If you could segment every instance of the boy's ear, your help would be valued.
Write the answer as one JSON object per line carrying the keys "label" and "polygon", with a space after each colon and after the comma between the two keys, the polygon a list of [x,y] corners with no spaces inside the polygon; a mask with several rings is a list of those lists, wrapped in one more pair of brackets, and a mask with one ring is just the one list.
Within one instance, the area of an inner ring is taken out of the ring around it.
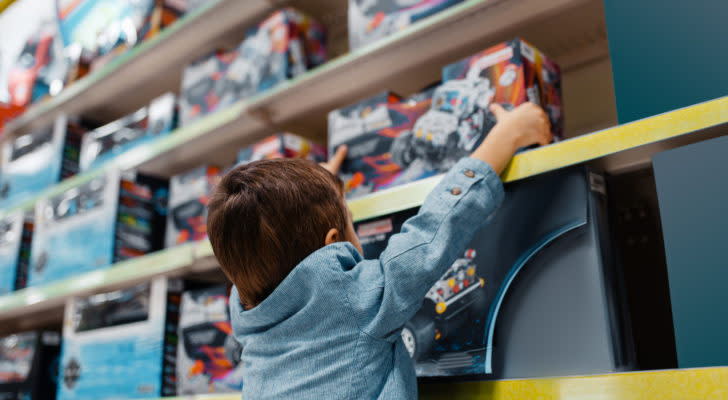
{"label": "boy's ear", "polygon": [[327,245],[338,242],[340,238],[340,234],[338,230],[335,228],[331,228],[327,233],[325,239],[325,245]]}

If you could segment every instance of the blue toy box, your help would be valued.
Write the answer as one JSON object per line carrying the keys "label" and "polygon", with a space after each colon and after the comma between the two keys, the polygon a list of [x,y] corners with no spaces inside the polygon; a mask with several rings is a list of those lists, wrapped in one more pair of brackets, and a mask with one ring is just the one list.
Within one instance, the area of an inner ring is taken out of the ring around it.
{"label": "blue toy box", "polygon": [[161,248],[164,224],[163,208],[167,194],[166,182],[132,173],[122,175],[119,171],[113,170],[82,185],[50,198],[40,200],[35,207],[35,233],[31,250],[31,261],[28,274],[28,286],[37,286],[109,266],[114,262],[145,254]]}
{"label": "blue toy box", "polygon": [[12,292],[16,287],[16,282],[21,255],[22,240],[24,220],[22,212],[3,217],[0,221],[0,296]]}
{"label": "blue toy box", "polygon": [[133,288],[71,300],[66,304],[63,332],[63,348],[61,358],[58,400],[88,400],[154,398],[175,395],[176,334],[182,285],[180,281],[157,278],[150,283],[146,283]]}
{"label": "blue toy box", "polygon": [[120,119],[94,130],[83,137],[80,156],[80,171],[87,171],[100,166],[117,156],[138,147],[149,143],[161,136],[168,134],[176,127],[176,99],[174,93],[167,93],[153,100],[150,105]]}
{"label": "blue toy box", "polygon": [[0,338],[0,399],[7,400],[52,400],[56,399],[57,373],[57,367],[60,350],[61,338],[59,332],[47,331],[39,332],[24,332],[11,335]]}
{"label": "blue toy box", "polygon": [[230,286],[221,285],[208,288],[186,291],[182,297],[178,334],[179,338],[177,358],[177,395],[241,392],[242,388],[242,378],[243,364],[241,360],[242,347],[233,336],[229,313],[229,296]]}
{"label": "blue toy box", "polygon": [[165,247],[169,248],[181,244],[205,239],[207,235],[206,221],[207,215],[207,206],[209,202],[211,189],[222,179],[222,170],[215,166],[202,166],[185,173],[171,178],[169,196]]}
{"label": "blue toy box", "polygon": [[67,116],[59,116],[52,127],[45,128],[23,136],[5,144],[3,148],[1,173],[0,178],[0,206],[7,206],[12,203],[26,200],[58,182],[63,178],[73,175],[77,170],[77,151],[75,144],[84,131],[78,128],[68,129],[76,125],[69,124]]}
{"label": "blue toy box", "polygon": [[354,50],[406,28],[413,23],[459,3],[464,0],[349,0],[348,14],[349,44],[350,49]]}

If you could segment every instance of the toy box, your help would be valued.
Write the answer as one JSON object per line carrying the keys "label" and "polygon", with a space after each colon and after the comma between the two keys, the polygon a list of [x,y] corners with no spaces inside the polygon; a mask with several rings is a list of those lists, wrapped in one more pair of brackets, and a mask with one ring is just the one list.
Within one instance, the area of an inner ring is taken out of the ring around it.
{"label": "toy box", "polygon": [[177,326],[182,285],[180,281],[157,278],[151,282],[129,289],[69,300],[66,306],[63,331],[63,348],[61,356],[58,400],[85,400],[151,398],[174,396],[176,381],[175,374],[177,335]]}
{"label": "toy box", "polygon": [[278,158],[303,158],[318,162],[326,161],[326,148],[294,134],[286,133],[281,133],[267,138],[252,146],[247,147],[239,151],[237,163],[246,163],[259,160]]}
{"label": "toy box", "polygon": [[26,42],[14,66],[8,76],[8,89],[11,103],[20,106],[25,106],[37,101],[50,94],[55,95],[63,89],[68,71],[68,64],[63,53],[63,43],[56,30],[55,24],[47,23],[41,26]]}
{"label": "toy box", "polygon": [[0,338],[0,399],[9,400],[18,400],[22,399],[35,400],[54,400],[56,396],[56,391],[58,372],[58,361],[60,350],[61,338],[59,332],[44,331],[40,332],[24,332]]}
{"label": "toy box", "polygon": [[[489,374],[489,378],[522,378],[607,373],[630,367],[634,359],[625,320],[626,314],[620,290],[620,274],[610,258],[606,211],[605,185],[603,177],[579,167],[546,174],[506,185],[503,205],[475,235],[469,244],[427,293],[421,307],[402,331],[403,344],[415,361],[417,375],[424,377],[442,377]],[[415,209],[355,224],[355,229],[361,238],[366,259],[378,257],[392,235],[400,231],[405,220],[416,213]]]}
{"label": "toy box", "polygon": [[165,28],[171,25],[186,14],[204,5],[209,1],[207,0],[162,0],[162,6],[161,27]]}
{"label": "toy box", "polygon": [[[492,102],[500,103],[507,109],[529,101],[541,106],[549,117],[555,139],[563,138],[563,121],[561,87],[561,75],[559,66],[527,42],[519,38],[495,46],[443,68],[443,76],[442,105],[446,105],[445,100],[459,99],[462,104],[457,107],[441,107],[438,111],[456,116],[461,124],[464,116],[462,112],[468,105],[463,97],[463,93],[472,93],[476,99],[475,110],[485,110],[485,118],[488,122],[481,128],[484,137],[495,122],[487,106]],[[452,117],[440,114],[443,121]],[[452,97],[450,93],[457,94],[459,97]]]}
{"label": "toy box", "polygon": [[220,168],[213,166],[202,166],[184,174],[173,177],[170,181],[169,209],[168,213],[165,246],[170,247],[187,242],[201,240],[207,238],[206,221],[210,190],[222,179],[222,172]]}
{"label": "toy box", "polygon": [[348,153],[339,173],[346,185],[347,197],[356,197],[389,187],[433,175],[436,171],[427,170],[422,163],[414,163],[406,157],[408,151],[406,141],[417,121],[430,107],[432,90],[428,90],[420,94],[404,100],[388,92],[384,92],[356,104],[331,112],[328,117],[329,135],[329,151],[330,155],[342,144],[348,145]]}
{"label": "toy box", "polygon": [[68,121],[67,117],[61,116],[56,119],[53,127],[45,128],[20,137],[11,142],[6,143],[3,148],[2,165],[0,179],[0,205],[7,205],[13,202],[23,201],[65,178],[74,175],[78,170],[78,145],[85,130],[82,126]]}
{"label": "toy box", "polygon": [[414,22],[434,14],[463,1],[464,0],[349,0],[348,15],[349,39],[349,46],[351,50],[355,50],[370,43],[406,28]]}
{"label": "toy box", "polygon": [[81,146],[80,165],[80,171],[87,171],[102,165],[115,157],[132,149],[149,143],[160,136],[170,133],[174,128],[176,121],[176,102],[174,94],[168,93],[152,101],[149,107],[145,107],[131,114],[97,129],[85,135]]}
{"label": "toy box", "polygon": [[325,62],[326,56],[325,38],[323,26],[311,18],[292,8],[285,8],[274,13],[249,32],[238,48],[236,57],[227,70],[225,76],[227,90],[222,98],[223,104],[230,104],[273,87],[282,82],[295,77],[316,66]]}
{"label": "toy box", "polygon": [[164,206],[167,196],[167,186],[165,181],[146,176],[129,173],[122,175],[117,171],[111,171],[82,185],[38,202],[35,209],[35,231],[31,249],[31,261],[28,274],[28,286],[35,286],[82,274],[96,269],[109,267],[112,263],[152,252],[161,248],[164,235]]}
{"label": "toy box", "polygon": [[32,217],[21,212],[18,212],[13,214],[4,216],[0,221],[0,295],[6,294],[16,290],[24,288],[27,280],[27,273],[30,251],[30,246],[33,230],[33,224]]}
{"label": "toy box", "polygon": [[180,113],[180,125],[184,126],[203,116],[214,112],[220,109],[220,100],[227,90],[231,90],[224,76],[229,66],[238,54],[236,50],[228,51],[218,50],[188,65],[183,72],[179,109]]}
{"label": "toy box", "polygon": [[229,314],[229,286],[222,285],[209,288],[187,291],[182,296],[180,321],[179,322],[179,339],[177,361],[177,395],[213,393],[240,392],[242,388],[242,375],[243,365],[241,361],[242,346],[233,337]]}

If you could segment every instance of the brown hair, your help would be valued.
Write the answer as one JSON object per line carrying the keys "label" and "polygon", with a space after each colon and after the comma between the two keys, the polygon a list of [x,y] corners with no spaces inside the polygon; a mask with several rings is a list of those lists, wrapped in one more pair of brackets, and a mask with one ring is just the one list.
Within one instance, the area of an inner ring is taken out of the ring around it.
{"label": "brown hair", "polygon": [[324,246],[326,234],[332,228],[338,229],[341,236],[345,234],[348,221],[348,213],[343,200],[343,186],[340,179],[315,163],[299,159],[274,159],[258,161],[236,167],[226,174],[214,191],[208,207],[207,229],[214,253],[224,272],[237,288],[241,301],[246,308],[254,307],[265,299],[286,277],[293,268],[310,254]]}

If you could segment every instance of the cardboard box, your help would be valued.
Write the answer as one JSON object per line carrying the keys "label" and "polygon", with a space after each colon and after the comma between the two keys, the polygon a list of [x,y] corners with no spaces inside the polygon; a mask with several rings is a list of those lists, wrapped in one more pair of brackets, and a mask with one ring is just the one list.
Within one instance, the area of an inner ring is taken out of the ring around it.
{"label": "cardboard box", "polygon": [[248,32],[244,41],[238,46],[236,57],[225,73],[225,93],[221,98],[223,104],[228,105],[271,88],[289,79],[296,77],[326,61],[325,31],[321,24],[297,10],[289,7],[273,13],[256,27]]}
{"label": "cardboard box", "polygon": [[349,46],[352,51],[407,28],[415,22],[459,3],[464,0],[416,0],[412,1],[392,0],[349,0],[348,15],[349,39]]}
{"label": "cardboard box", "polygon": [[331,112],[328,117],[329,135],[329,152],[330,156],[342,144],[348,145],[348,153],[339,173],[346,185],[347,196],[351,198],[360,196],[396,185],[402,184],[433,175],[437,171],[428,171],[418,164],[409,169],[403,162],[403,155],[407,150],[407,141],[417,121],[430,107],[432,90],[427,90],[421,94],[404,100],[388,92],[384,92],[356,104]]}
{"label": "cardboard box", "polygon": [[170,181],[170,187],[169,208],[167,220],[165,247],[169,247],[188,242],[201,240],[207,238],[206,219],[210,193],[213,188],[222,179],[222,171],[217,166],[203,166],[174,177]]}
{"label": "cardboard box", "polygon": [[243,364],[241,360],[242,347],[233,336],[229,313],[229,286],[222,285],[209,288],[187,291],[182,295],[181,312],[179,326],[179,339],[177,361],[177,395],[184,395],[214,393],[233,393],[242,391],[242,378]]}
{"label": "cardboard box", "polygon": [[27,280],[27,273],[30,251],[30,247],[33,230],[33,225],[32,216],[20,212],[8,215],[0,219],[0,295],[7,294],[13,291],[24,288]]}
{"label": "cardboard box", "polygon": [[0,338],[0,398],[11,400],[19,399],[40,400],[54,400],[56,396],[56,382],[57,378],[54,374],[57,370],[52,367],[58,363],[61,341],[60,333],[51,331],[36,331],[19,333]]}
{"label": "cardboard box", "polygon": [[149,398],[175,396],[175,376],[177,327],[182,286],[180,281],[157,278],[150,283],[146,283],[130,289],[99,294],[85,298],[72,299],[66,305],[63,330],[63,344],[58,385],[58,400],[87,400]]}
{"label": "cardboard box", "polygon": [[[50,198],[40,200],[35,207],[35,233],[31,249],[31,261],[28,276],[28,286],[36,286],[82,274],[93,270],[109,267],[112,263],[148,253],[160,249],[164,235],[164,206],[167,196],[166,181],[131,173],[122,174],[117,171],[111,171],[82,185]],[[145,197],[132,197],[131,193],[142,193]]]}
{"label": "cardboard box", "polygon": [[271,136],[253,145],[240,150],[237,161],[239,163],[247,163],[259,160],[277,158],[302,158],[311,160],[317,162],[322,162],[326,160],[326,148],[299,136],[288,133],[283,133]]}
{"label": "cardboard box", "polygon": [[[583,168],[576,167],[541,175],[506,185],[503,205],[474,236],[471,241],[427,293],[421,307],[405,326],[402,335],[403,343],[415,361],[415,369],[419,377],[487,376],[492,379],[532,378],[606,373],[627,369],[634,365],[630,331],[625,323],[626,315],[619,270],[610,258],[604,178]],[[378,258],[392,235],[398,233],[407,219],[417,213],[417,208],[361,222],[355,225],[367,259]]]}
{"label": "cardboard box", "polygon": [[[529,101],[541,106],[549,117],[552,127],[552,132],[556,140],[563,138],[563,118],[561,88],[561,75],[559,65],[528,43],[519,38],[495,46],[443,68],[443,86],[449,86],[448,91],[452,90],[460,92],[475,91],[477,96],[477,108],[486,111],[486,122],[481,129],[484,138],[496,122],[486,106],[495,101],[508,109]],[[443,96],[443,103],[452,98]],[[441,110],[453,115],[453,110]],[[462,122],[463,116],[455,114]]]}
{"label": "cardboard box", "polygon": [[224,77],[228,68],[237,55],[237,50],[228,51],[218,50],[188,65],[183,72],[179,104],[180,116],[180,125],[184,126],[201,117],[221,109],[220,100],[227,90],[231,90]]}
{"label": "cardboard box", "polygon": [[5,144],[3,148],[2,165],[0,172],[0,206],[7,206],[13,203],[26,200],[58,182],[62,179],[74,175],[78,170],[78,145],[85,130],[82,126],[69,121],[66,116],[59,116],[52,127],[45,128],[23,136]]}
{"label": "cardboard box", "polygon": [[135,148],[149,144],[159,137],[168,134],[175,128],[176,120],[176,101],[174,93],[167,93],[153,100],[149,107],[145,107],[133,113],[94,130],[83,137],[80,156],[80,170],[84,172],[98,167],[112,159]]}

